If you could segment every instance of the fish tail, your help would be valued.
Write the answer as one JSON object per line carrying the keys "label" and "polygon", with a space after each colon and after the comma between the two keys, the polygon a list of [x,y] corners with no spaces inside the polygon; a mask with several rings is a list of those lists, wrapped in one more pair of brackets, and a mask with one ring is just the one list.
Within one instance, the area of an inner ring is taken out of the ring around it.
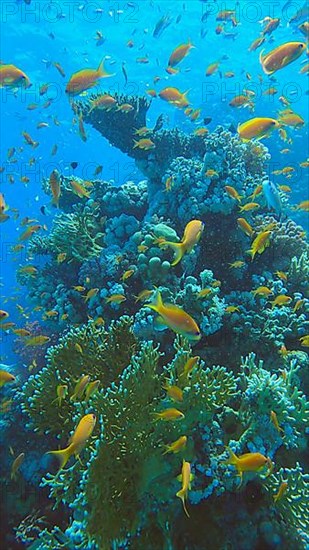
{"label": "fish tail", "polygon": [[151,310],[152,309],[158,313],[160,313],[160,311],[163,306],[163,304],[161,294],[159,290],[157,290],[157,292],[154,298],[154,301],[150,303],[147,303],[147,308],[148,306]]}
{"label": "fish tail", "polygon": [[238,458],[232,450],[228,447],[227,446],[227,451],[228,451],[230,456],[229,457],[226,461],[223,462],[226,464],[237,465],[238,461]]}
{"label": "fish tail", "polygon": [[178,264],[181,260],[184,254],[185,250],[183,243],[177,243],[165,241],[167,242],[161,244],[168,244],[173,250],[175,254],[174,258],[171,264],[171,266],[174,266]]}
{"label": "fish tail", "polygon": [[66,464],[74,452],[74,445],[70,444],[68,447],[62,450],[52,451],[50,451],[44,454],[51,454],[57,457],[59,461],[60,467],[59,469],[63,469]]}
{"label": "fish tail", "polygon": [[104,64],[105,58],[103,58],[100,63],[98,67],[97,71],[100,77],[108,77],[113,76],[116,74],[114,73],[108,73],[105,68]]}
{"label": "fish tail", "polygon": [[190,518],[189,514],[186,507],[185,500],[185,494],[183,490],[184,489],[179,489],[181,490],[176,493],[176,496],[180,498],[182,502],[184,511],[188,518]]}

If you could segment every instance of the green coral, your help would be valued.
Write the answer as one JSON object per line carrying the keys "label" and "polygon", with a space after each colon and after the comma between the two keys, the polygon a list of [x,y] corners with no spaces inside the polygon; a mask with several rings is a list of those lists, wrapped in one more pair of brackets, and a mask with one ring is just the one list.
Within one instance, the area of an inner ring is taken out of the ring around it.
{"label": "green coral", "polygon": [[63,213],[56,217],[50,237],[51,247],[58,253],[65,253],[67,261],[73,259],[81,263],[90,258],[99,256],[103,247],[103,233],[99,214],[97,208],[90,209],[89,207],[82,208],[81,206],[76,206],[75,211],[67,214]]}
{"label": "green coral", "polygon": [[309,290],[309,283],[308,285],[309,277],[309,255],[308,251],[304,251],[299,257],[294,256],[291,260],[288,272],[288,280],[291,281],[295,290],[298,291],[302,290],[308,294]]}
{"label": "green coral", "polygon": [[[68,398],[63,400],[60,408],[55,400],[57,396],[57,386],[61,384],[67,384],[71,397],[77,380],[83,375],[89,374],[92,380],[100,380],[100,386],[105,387],[118,377],[125,367],[129,364],[132,354],[138,346],[132,330],[132,319],[125,316],[113,322],[107,331],[102,327],[97,327],[93,320],[78,328],[73,328],[62,337],[57,345],[49,348],[46,355],[48,365],[34,375],[30,376],[20,393],[22,408],[30,417],[35,431],[67,436],[68,431],[74,427],[72,417],[74,410],[74,403]],[[66,418],[67,424],[63,425]]]}
{"label": "green coral", "polygon": [[[296,359],[292,359],[286,367],[282,374],[277,374],[267,371],[263,366],[263,361],[255,362],[255,354],[251,353],[245,360],[243,358],[240,370],[240,384],[243,390],[243,395],[241,412],[243,417],[248,419],[261,418],[261,415],[270,415],[271,411],[275,412],[280,426],[288,429],[287,432],[283,437],[283,444],[287,447],[300,447],[305,445],[305,434],[309,424],[309,403],[303,393],[298,387],[299,381],[296,375],[300,367],[297,363]],[[251,422],[250,426],[242,438],[252,436],[256,429],[259,430],[258,426],[255,422]]]}
{"label": "green coral", "polygon": [[277,500],[274,505],[286,523],[298,528],[298,529],[304,536],[308,537],[309,523],[309,510],[308,506],[309,498],[309,474],[306,475],[298,462],[294,468],[282,468],[277,472],[273,473],[267,480],[265,486],[268,492],[274,497],[278,492],[282,482],[287,482],[287,487],[286,491],[281,498]]}

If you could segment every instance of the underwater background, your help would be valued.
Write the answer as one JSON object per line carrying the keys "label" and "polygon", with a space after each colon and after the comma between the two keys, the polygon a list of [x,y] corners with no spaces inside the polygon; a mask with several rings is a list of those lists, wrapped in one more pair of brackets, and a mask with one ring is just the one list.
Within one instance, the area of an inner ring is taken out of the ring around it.
{"label": "underwater background", "polygon": [[1,0],[1,146],[0,175],[1,283],[0,338],[1,548],[113,550],[261,550],[309,548],[308,399],[309,294],[308,197],[308,59],[309,7],[301,1],[139,0],[134,2]]}

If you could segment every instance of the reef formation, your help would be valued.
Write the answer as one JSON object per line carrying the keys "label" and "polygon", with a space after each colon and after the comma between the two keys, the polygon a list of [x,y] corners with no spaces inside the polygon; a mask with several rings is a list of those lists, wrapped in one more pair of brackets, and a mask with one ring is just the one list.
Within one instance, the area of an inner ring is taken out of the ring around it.
{"label": "reef formation", "polygon": [[[72,176],[62,177],[59,208],[48,236],[32,236],[28,250],[34,264],[38,255],[47,259],[34,276],[21,276],[34,304],[56,314],[44,321],[51,331],[60,335],[58,341],[47,349],[45,365],[28,379],[19,392],[19,403],[30,429],[47,438],[46,450],[63,448],[82,416],[95,413],[97,421],[92,437],[81,453],[81,462],[71,460],[65,468],[56,471],[49,456],[44,463],[48,471],[41,482],[56,507],[66,506],[71,511],[66,526],[55,526],[32,514],[20,524],[16,536],[38,548],[126,549],[201,548],[210,542],[213,548],[305,548],[308,543],[308,476],[303,472],[308,452],[309,404],[304,393],[306,381],[308,320],[308,247],[302,227],[288,217],[269,213],[260,186],[267,177],[264,166],[269,158],[267,148],[256,142],[244,143],[222,126],[202,137],[162,128],[161,122],[146,135],[154,145],[148,150],[134,146],[137,131],[145,126],[149,103],[144,98],[116,97],[118,109],[96,108],[97,95],[73,104],[73,108],[107,140],[134,159],[146,179],[138,183],[128,182],[119,188],[104,180],[84,181]],[[158,326],[152,306],[159,289],[164,304],[171,304],[192,317],[201,330],[198,343]],[[200,220],[204,226],[203,234],[175,265],[174,247],[185,243],[184,230],[191,220]],[[267,467],[241,473],[229,459],[227,448],[238,457],[252,452],[267,457]],[[194,476],[186,495],[186,509],[176,495],[181,490],[182,462],[189,463]],[[268,237],[265,246],[254,249],[257,235]],[[71,190],[73,179],[85,192],[78,195]],[[241,537],[249,521],[255,527]],[[49,181],[43,181],[43,189],[50,194]],[[86,385],[82,392],[76,387],[83,379]],[[255,208],[244,208],[251,198]],[[134,109],[119,109],[128,104]]]}

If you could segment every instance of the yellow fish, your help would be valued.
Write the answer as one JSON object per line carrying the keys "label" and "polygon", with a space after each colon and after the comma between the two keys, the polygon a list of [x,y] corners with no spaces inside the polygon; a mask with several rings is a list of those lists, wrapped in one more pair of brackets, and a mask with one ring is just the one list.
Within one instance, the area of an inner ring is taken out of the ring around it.
{"label": "yellow fish", "polygon": [[16,475],[20,467],[23,462],[25,457],[25,453],[20,453],[15,459],[13,462],[11,469],[11,479],[14,480],[16,479]]}
{"label": "yellow fish", "polygon": [[182,502],[184,511],[188,517],[190,517],[186,507],[185,500],[186,499],[188,494],[188,490],[191,489],[191,482],[193,478],[193,476],[191,473],[191,467],[190,463],[183,460],[182,469],[180,476],[176,479],[180,480],[182,484],[182,488],[176,493],[176,496],[180,498]]}
{"label": "yellow fish", "polygon": [[15,376],[10,373],[9,372],[4,370],[0,370],[0,388],[6,384],[9,383],[13,382],[16,380]]}
{"label": "yellow fish", "polygon": [[164,304],[160,293],[158,290],[154,303],[147,304],[148,307],[158,313],[158,317],[157,322],[168,327],[175,332],[183,335],[189,340],[196,341],[200,340],[201,336],[200,329],[192,317],[179,307],[172,304]]}
{"label": "yellow fish", "polygon": [[181,377],[183,376],[187,378],[197,364],[200,358],[199,356],[195,356],[190,358],[185,362],[184,369],[180,376]]}
{"label": "yellow fish", "polygon": [[72,74],[66,87],[65,91],[70,97],[78,95],[90,88],[94,87],[97,83],[99,79],[114,76],[114,75],[107,72],[104,66],[104,58],[97,69],[83,69]]}
{"label": "yellow fish", "polygon": [[152,413],[155,417],[155,421],[161,420],[164,421],[175,421],[180,420],[184,418],[184,414],[182,412],[175,408],[170,408],[165,410],[161,412]]}
{"label": "yellow fish", "polygon": [[172,443],[168,445],[165,445],[166,450],[165,450],[163,454],[167,454],[167,453],[171,452],[175,454],[178,453],[184,449],[186,445],[187,441],[187,436],[181,436],[181,437]]}
{"label": "yellow fish", "polygon": [[271,301],[272,305],[272,309],[273,308],[276,306],[285,306],[289,304],[292,300],[292,298],[288,296],[284,295],[280,295],[276,297],[275,300]]}
{"label": "yellow fish", "polygon": [[234,454],[232,450],[228,448],[227,450],[229,451],[230,457],[225,463],[234,465],[236,468],[240,477],[240,483],[242,480],[242,476],[244,472],[258,472],[262,470],[266,465],[268,468],[268,473],[270,473],[273,467],[270,458],[266,457],[260,453],[247,453],[242,455],[238,457]]}
{"label": "yellow fish", "polygon": [[168,384],[162,387],[165,389],[167,393],[168,396],[173,400],[178,402],[182,402],[183,400],[183,391],[178,387],[174,385],[168,385]]}
{"label": "yellow fish", "polygon": [[259,58],[262,68],[265,74],[270,75],[283,68],[301,56],[306,49],[306,44],[301,42],[288,42],[279,46],[267,54],[263,56],[264,49],[261,52]]}
{"label": "yellow fish", "polygon": [[46,344],[50,341],[50,338],[47,336],[41,335],[37,335],[39,336],[33,336],[26,340],[25,344],[27,347],[42,346]]}
{"label": "yellow fish", "polygon": [[192,220],[186,226],[182,240],[178,243],[163,240],[159,246],[162,247],[169,246],[173,249],[175,253],[175,257],[171,265],[174,266],[178,264],[181,260],[184,254],[191,251],[198,242],[201,236],[204,226],[203,222],[196,220]]}
{"label": "yellow fish", "polygon": [[237,131],[241,139],[246,142],[252,139],[262,139],[268,137],[273,130],[280,127],[280,123],[276,119],[265,117],[257,117],[249,120],[243,123],[238,125]]}
{"label": "yellow fish", "polygon": [[60,465],[60,470],[64,467],[72,455],[75,455],[78,459],[81,452],[85,446],[93,431],[96,423],[96,418],[94,414],[86,414],[80,421],[73,435],[70,440],[70,444],[65,449],[54,451],[50,451],[45,454],[51,454],[55,456],[59,459]]}
{"label": "yellow fish", "polygon": [[285,481],[283,481],[280,486],[278,491],[279,492],[274,495],[273,494],[274,501],[275,503],[281,500],[286,492],[288,488],[288,483]]}
{"label": "yellow fish", "polygon": [[271,231],[263,231],[258,234],[253,241],[250,249],[249,252],[253,260],[256,254],[262,254],[266,248],[267,247],[268,247],[270,243],[270,239]]}

